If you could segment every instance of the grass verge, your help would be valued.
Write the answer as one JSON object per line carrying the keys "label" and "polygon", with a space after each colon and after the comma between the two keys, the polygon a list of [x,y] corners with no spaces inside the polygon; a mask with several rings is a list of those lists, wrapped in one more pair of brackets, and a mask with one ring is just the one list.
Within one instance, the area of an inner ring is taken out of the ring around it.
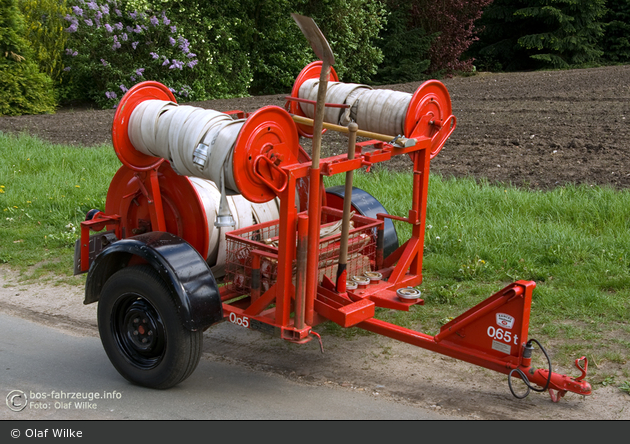
{"label": "grass verge", "polygon": [[8,264],[21,272],[24,278],[39,278],[47,273],[71,275],[74,245],[79,233],[79,225],[88,210],[94,208],[104,209],[105,199],[110,180],[121,164],[111,146],[92,148],[77,148],[50,144],[29,136],[17,136],[0,133],[0,263]]}

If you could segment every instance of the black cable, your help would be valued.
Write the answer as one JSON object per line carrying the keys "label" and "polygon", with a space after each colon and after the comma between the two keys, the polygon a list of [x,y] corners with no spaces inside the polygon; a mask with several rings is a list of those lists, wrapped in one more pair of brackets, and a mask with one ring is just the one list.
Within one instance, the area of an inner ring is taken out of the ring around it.
{"label": "black cable", "polygon": [[[530,381],[525,374],[520,368],[516,368],[512,369],[508,375],[508,383],[510,390],[514,397],[519,399],[523,399],[528,396],[531,390],[538,392],[543,392],[547,390],[550,384],[552,373],[552,365],[549,357],[546,351],[539,341],[535,339],[531,339],[527,342],[526,346],[531,347],[532,342],[535,342],[539,347],[545,356],[547,360],[549,369],[548,374],[547,382],[544,388],[539,389],[531,385]],[[517,372],[527,387],[527,390],[525,394],[520,396],[515,393],[512,386],[511,379],[512,375],[515,371]]]}

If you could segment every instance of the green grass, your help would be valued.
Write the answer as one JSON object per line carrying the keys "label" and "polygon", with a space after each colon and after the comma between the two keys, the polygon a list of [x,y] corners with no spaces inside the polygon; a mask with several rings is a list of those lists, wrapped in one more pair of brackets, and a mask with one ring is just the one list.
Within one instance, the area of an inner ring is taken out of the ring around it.
{"label": "green grass", "polygon": [[[554,361],[568,369],[575,358],[585,354],[593,364],[589,368],[589,379],[599,384],[607,378],[627,379],[629,374],[630,316],[630,191],[594,186],[566,186],[543,192],[496,185],[470,179],[447,179],[433,174],[430,180],[422,290],[426,305],[413,307],[409,313],[378,309],[379,318],[431,334],[437,333],[441,325],[516,280],[534,280],[537,285],[534,291],[529,335],[545,343]],[[90,149],[51,145],[27,136],[16,137],[0,133],[0,261],[22,272],[22,279],[39,278],[47,273],[68,277],[72,275],[73,248],[80,224],[89,208],[103,209],[108,186],[120,163],[111,146]],[[355,173],[355,185],[374,195],[392,215],[406,216],[411,202],[411,176],[407,174],[377,170],[372,173]],[[395,222],[401,243],[410,236],[410,226]],[[343,183],[344,174],[325,179],[327,187]],[[344,335],[350,338],[358,329],[345,329]]]}
{"label": "green grass", "polygon": [[[47,271],[71,275],[74,245],[79,233],[79,225],[88,210],[94,208],[104,209],[105,199],[109,183],[120,164],[111,145],[95,148],[76,148],[49,144],[28,136],[16,136],[0,133],[0,263],[7,263],[34,278]],[[36,274],[27,272],[33,265],[38,265]]]}

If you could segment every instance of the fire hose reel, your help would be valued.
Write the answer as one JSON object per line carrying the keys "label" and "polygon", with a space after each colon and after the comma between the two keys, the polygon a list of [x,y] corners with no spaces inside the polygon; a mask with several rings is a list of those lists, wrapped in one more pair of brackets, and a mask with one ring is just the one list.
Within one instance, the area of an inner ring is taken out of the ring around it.
{"label": "fire hose reel", "polygon": [[166,159],[178,174],[210,180],[217,184],[225,194],[240,194],[251,202],[262,203],[273,200],[286,184],[286,174],[280,169],[281,164],[293,164],[298,162],[299,148],[299,136],[291,117],[284,109],[276,106],[266,106],[253,113],[246,119],[233,119],[230,115],[211,110],[188,106],[178,106],[171,92],[163,85],[157,82],[143,82],[133,87],[123,98],[117,109],[112,130],[114,148],[121,162],[133,171],[147,171],[157,167]]}
{"label": "fire hose reel", "polygon": [[[368,85],[339,82],[336,72],[331,66],[326,98],[326,104],[344,105],[344,108],[334,107],[327,107],[324,116],[324,121],[331,124],[345,126],[352,121],[356,122],[362,130],[383,134],[402,135],[408,138],[432,138],[438,134],[443,134],[440,138],[432,141],[431,158],[436,157],[451,132],[439,132],[444,126],[454,128],[455,118],[452,114],[452,108],[450,96],[445,86],[437,80],[429,80],[420,85],[413,94],[385,89],[374,89]],[[298,75],[292,89],[291,97],[299,100],[290,101],[288,107],[290,112],[295,115],[312,119],[315,113],[313,102],[317,95],[322,62],[318,61],[310,64]],[[313,136],[313,126],[298,124],[299,135],[309,138]]]}

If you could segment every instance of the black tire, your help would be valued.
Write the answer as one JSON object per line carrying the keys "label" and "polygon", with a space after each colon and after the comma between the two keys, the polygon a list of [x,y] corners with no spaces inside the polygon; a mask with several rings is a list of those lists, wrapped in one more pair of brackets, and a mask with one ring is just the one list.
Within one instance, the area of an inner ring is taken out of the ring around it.
{"label": "black tire", "polygon": [[191,331],[183,327],[182,322],[177,312],[171,291],[153,268],[145,265],[124,268],[110,277],[104,285],[98,304],[98,327],[103,346],[112,364],[122,376],[132,383],[142,386],[159,389],[165,389],[175,386],[190,376],[197,366],[201,355],[203,331]]}

